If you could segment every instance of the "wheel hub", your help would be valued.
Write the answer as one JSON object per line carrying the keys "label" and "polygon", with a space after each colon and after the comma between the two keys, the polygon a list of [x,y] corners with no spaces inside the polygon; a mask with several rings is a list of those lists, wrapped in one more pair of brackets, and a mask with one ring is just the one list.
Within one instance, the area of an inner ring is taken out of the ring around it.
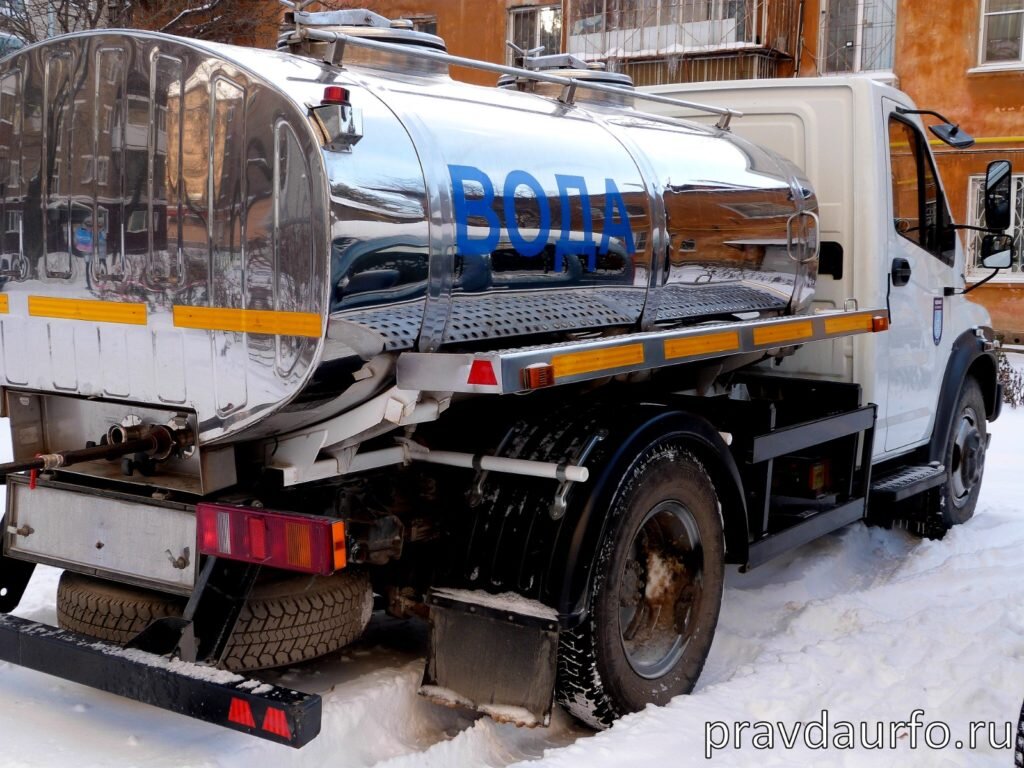
{"label": "wheel hub", "polygon": [[978,417],[973,408],[968,407],[964,409],[954,437],[953,445],[951,475],[953,495],[951,500],[955,506],[960,507],[964,505],[973,490],[980,481],[984,464],[985,444],[979,427]]}
{"label": "wheel hub", "polygon": [[627,561],[620,576],[619,591],[619,616],[622,645],[629,664],[638,675],[647,678],[656,678],[664,674],[677,663],[696,627],[693,618],[702,593],[703,559],[700,536],[695,519],[688,509],[678,501],[663,501],[653,508],[636,531]]}

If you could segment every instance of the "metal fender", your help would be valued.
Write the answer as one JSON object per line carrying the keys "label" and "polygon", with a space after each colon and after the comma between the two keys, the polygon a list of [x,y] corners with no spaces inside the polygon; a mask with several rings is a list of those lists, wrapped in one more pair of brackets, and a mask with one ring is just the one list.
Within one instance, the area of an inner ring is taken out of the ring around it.
{"label": "metal fender", "polygon": [[955,407],[966,377],[970,375],[976,378],[981,388],[988,420],[993,422],[1000,413],[1002,400],[1001,389],[998,383],[996,354],[990,349],[986,349],[987,336],[992,332],[988,329],[979,329],[988,332],[985,336],[979,336],[976,328],[964,332],[954,341],[946,366],[939,395],[934,426],[928,452],[929,461],[943,461],[952,423],[952,413]]}
{"label": "metal fender", "polygon": [[[451,585],[494,592],[513,591],[557,609],[563,628],[575,627],[586,617],[593,565],[608,522],[607,510],[626,472],[648,444],[665,437],[676,437],[697,457],[711,478],[720,503],[728,562],[743,563],[747,557],[748,535],[746,509],[739,470],[719,432],[706,419],[662,403],[622,403],[606,396],[595,402],[569,404],[516,423],[502,442],[501,456],[583,464],[591,472],[588,481],[560,487],[556,482],[531,478],[485,477],[480,484],[465,527],[453,532]],[[562,508],[557,505],[558,491],[566,491]]]}

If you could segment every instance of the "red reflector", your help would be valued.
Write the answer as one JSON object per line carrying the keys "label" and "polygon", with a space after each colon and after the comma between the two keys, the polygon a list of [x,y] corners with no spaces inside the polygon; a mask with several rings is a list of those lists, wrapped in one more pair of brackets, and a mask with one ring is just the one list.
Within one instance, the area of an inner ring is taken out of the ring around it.
{"label": "red reflector", "polygon": [[486,360],[474,360],[470,370],[467,383],[477,385],[496,386],[498,382],[491,362]]}
{"label": "red reflector", "polygon": [[269,707],[264,718],[262,729],[286,739],[291,739],[291,734],[285,713],[280,709]]}
{"label": "red reflector", "polygon": [[881,332],[889,330],[889,318],[884,316],[875,316],[872,320],[872,332]]}
{"label": "red reflector", "polygon": [[306,573],[328,575],[346,566],[345,524],[337,519],[305,514],[277,512],[254,508],[202,502],[196,506],[197,542],[199,553]]}
{"label": "red reflector", "polygon": [[322,104],[348,105],[349,101],[349,92],[344,88],[340,86],[326,86],[322,99]]}
{"label": "red reflector", "polygon": [[229,709],[228,720],[234,723],[245,726],[255,728],[255,722],[250,705],[247,701],[239,698],[232,698]]}
{"label": "red reflector", "polygon": [[257,559],[262,560],[266,559],[267,555],[266,530],[266,525],[264,521],[258,517],[254,516],[249,516],[247,521],[249,544],[249,550],[252,556]]}

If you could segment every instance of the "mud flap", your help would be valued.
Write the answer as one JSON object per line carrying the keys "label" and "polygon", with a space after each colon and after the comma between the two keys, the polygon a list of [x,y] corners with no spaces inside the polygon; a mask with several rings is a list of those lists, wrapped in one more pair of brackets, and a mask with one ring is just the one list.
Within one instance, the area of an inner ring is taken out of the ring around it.
{"label": "mud flap", "polygon": [[431,626],[428,657],[420,694],[438,703],[468,708],[489,715],[496,720],[524,726],[549,725],[553,703],[558,645],[558,623],[556,611],[543,604],[514,595],[499,596],[477,591],[438,589],[428,594]]}

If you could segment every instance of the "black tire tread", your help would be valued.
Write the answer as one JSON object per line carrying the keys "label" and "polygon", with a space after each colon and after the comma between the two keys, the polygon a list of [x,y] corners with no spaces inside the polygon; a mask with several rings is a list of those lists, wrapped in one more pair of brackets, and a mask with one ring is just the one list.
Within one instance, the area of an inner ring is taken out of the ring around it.
{"label": "black tire tread", "polygon": [[[328,577],[290,577],[276,581],[258,582],[248,602],[243,608],[228,644],[223,666],[232,671],[251,671],[303,662],[335,651],[360,637],[369,620],[374,601],[368,575],[357,571],[343,571]],[[124,644],[156,619],[169,616],[180,616],[186,603],[183,598],[106,581],[65,570],[58,585],[57,614],[59,626],[98,639]]]}
{"label": "black tire tread", "polygon": [[[629,713],[617,704],[615,695],[607,689],[601,670],[598,645],[598,617],[593,609],[606,576],[605,567],[608,563],[616,546],[616,536],[610,535],[605,538],[596,561],[591,607],[586,620],[579,627],[560,633],[557,672],[556,701],[576,718],[596,729],[610,728],[615,720]],[[706,487],[714,498],[713,482],[697,458],[688,452],[682,452],[680,457]],[[718,617],[718,607],[715,607],[713,619],[705,630],[713,636]],[[703,667],[704,658],[700,658],[691,682],[689,692]],[[720,556],[717,566],[721,570],[724,562]],[[613,524],[611,531],[616,530],[618,526]]]}

